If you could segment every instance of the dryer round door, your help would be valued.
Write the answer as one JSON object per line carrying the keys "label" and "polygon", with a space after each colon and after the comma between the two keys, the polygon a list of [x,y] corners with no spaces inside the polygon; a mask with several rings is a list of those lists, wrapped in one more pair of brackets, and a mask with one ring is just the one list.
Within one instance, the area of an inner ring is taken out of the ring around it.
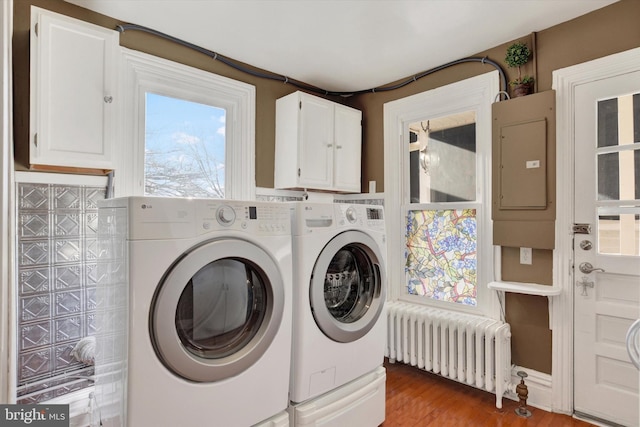
{"label": "dryer round door", "polygon": [[384,273],[381,254],[377,244],[370,236],[362,232],[353,230],[342,233],[334,237],[323,249],[315,263],[310,286],[310,297],[311,309],[316,323],[325,335],[334,341],[347,343],[361,338],[373,327],[380,317],[385,299]]}
{"label": "dryer round door", "polygon": [[251,366],[267,351],[278,331],[282,320],[284,307],[284,284],[278,265],[266,252],[256,245],[240,240],[222,239],[208,242],[189,251],[176,261],[164,276],[156,291],[150,314],[150,333],[156,353],[164,365],[176,375],[195,382],[214,382],[237,375]]}

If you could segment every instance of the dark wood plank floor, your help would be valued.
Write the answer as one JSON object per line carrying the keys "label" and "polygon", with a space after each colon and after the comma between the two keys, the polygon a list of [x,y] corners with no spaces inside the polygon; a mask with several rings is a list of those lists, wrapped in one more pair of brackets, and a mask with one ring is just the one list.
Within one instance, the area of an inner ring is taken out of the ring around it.
{"label": "dark wood plank floor", "polygon": [[495,405],[495,395],[424,371],[402,363],[389,364],[386,360],[385,365],[387,370],[386,395],[386,419],[382,427],[456,427],[460,426],[487,427],[562,427],[567,426],[592,427],[593,425],[566,415],[551,413],[532,407],[528,407],[532,414],[531,418],[523,418],[516,415],[515,410],[520,404],[509,399],[503,399],[503,409],[497,409]]}

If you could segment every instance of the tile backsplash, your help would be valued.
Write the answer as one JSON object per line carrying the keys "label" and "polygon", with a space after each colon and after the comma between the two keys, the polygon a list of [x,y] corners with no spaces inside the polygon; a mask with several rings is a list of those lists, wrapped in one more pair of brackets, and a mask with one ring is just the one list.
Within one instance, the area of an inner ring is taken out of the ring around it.
{"label": "tile backsplash", "polygon": [[24,183],[18,183],[16,191],[17,207],[16,217],[17,245],[18,343],[18,403],[35,403],[50,399],[87,386],[91,383],[83,378],[93,373],[93,368],[77,361],[70,353],[81,338],[95,334],[97,237],[97,200],[105,198],[105,188],[101,187]]}

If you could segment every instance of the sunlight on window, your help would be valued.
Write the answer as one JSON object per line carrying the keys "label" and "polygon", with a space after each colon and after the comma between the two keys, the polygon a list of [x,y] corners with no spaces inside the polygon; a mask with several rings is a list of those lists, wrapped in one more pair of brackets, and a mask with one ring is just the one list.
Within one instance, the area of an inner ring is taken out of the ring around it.
{"label": "sunlight on window", "polygon": [[[406,284],[408,294],[440,301],[458,303],[469,306],[476,306],[477,260],[477,233],[476,210],[469,207],[469,202],[475,202],[477,197],[476,166],[476,133],[475,112],[469,111],[453,115],[421,121],[410,124],[411,137],[409,142],[411,206],[407,209],[405,267]],[[446,203],[447,209],[441,207]]]}
{"label": "sunlight on window", "polygon": [[145,181],[145,195],[173,197],[225,198],[225,129],[226,117],[224,109],[175,98],[150,93],[146,93],[145,130],[145,159],[144,163]]}
{"label": "sunlight on window", "polygon": [[475,113],[471,111],[437,119],[425,120],[411,124],[410,129],[411,138],[409,150],[410,162],[410,190],[412,203],[429,203],[467,201],[476,200],[476,136]]}
{"label": "sunlight on window", "polygon": [[405,270],[409,294],[428,297],[433,299],[476,306],[477,262],[477,226],[475,209],[462,209],[458,210],[408,210],[406,234]]}

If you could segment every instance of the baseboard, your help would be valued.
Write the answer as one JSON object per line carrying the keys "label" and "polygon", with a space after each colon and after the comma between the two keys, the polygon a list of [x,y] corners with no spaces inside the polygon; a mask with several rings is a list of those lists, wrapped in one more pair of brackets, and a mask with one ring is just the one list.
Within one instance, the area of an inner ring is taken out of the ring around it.
{"label": "baseboard", "polygon": [[513,366],[511,373],[511,384],[513,384],[513,388],[505,394],[505,397],[519,402],[519,400],[515,392],[515,386],[520,383],[521,378],[516,373],[523,370],[528,376],[524,379],[528,389],[527,405],[550,412],[552,411],[552,379],[551,375],[539,372],[531,369]]}

